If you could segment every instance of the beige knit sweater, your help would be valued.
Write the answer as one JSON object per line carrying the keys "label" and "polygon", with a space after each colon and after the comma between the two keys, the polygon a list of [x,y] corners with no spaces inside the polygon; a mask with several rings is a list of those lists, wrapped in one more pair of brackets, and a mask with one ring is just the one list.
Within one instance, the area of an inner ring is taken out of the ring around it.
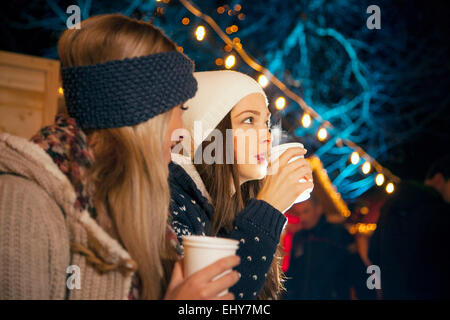
{"label": "beige knit sweater", "polygon": [[[73,205],[76,197],[74,189],[68,179],[59,169],[46,152],[37,145],[24,139],[4,133],[0,133],[0,171],[7,174],[0,174],[0,299],[126,299],[130,290],[132,273],[115,270],[101,274],[88,262],[85,256],[71,251],[71,244],[78,243],[86,247],[96,242],[96,254],[99,259],[110,264],[125,263],[131,259],[127,251],[115,240],[106,233],[86,211],[77,211]],[[70,276],[74,285],[76,275],[67,272],[70,265],[79,267],[80,288],[68,289],[67,280]]]}

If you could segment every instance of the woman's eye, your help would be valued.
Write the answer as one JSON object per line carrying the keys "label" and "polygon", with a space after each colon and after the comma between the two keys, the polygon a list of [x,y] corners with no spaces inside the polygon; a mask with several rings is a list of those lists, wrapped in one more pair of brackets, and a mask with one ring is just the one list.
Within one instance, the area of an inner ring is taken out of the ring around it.
{"label": "woman's eye", "polygon": [[180,108],[184,111],[188,110],[189,108],[189,107],[182,105]]}
{"label": "woman's eye", "polygon": [[248,124],[252,124],[253,122],[253,117],[249,117],[247,118],[242,122]]}

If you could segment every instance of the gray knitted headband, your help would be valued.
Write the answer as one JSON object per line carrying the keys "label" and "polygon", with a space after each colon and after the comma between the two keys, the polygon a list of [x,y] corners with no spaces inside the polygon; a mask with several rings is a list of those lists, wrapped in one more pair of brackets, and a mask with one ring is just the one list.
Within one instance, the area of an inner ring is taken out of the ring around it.
{"label": "gray knitted headband", "polygon": [[131,58],[84,66],[66,67],[61,70],[65,101],[70,116],[76,119],[81,128],[112,128],[135,125],[145,121],[157,115],[167,111],[193,97],[197,90],[197,82],[193,76],[194,66],[193,62],[183,54],[177,51],[172,51],[140,57]]}

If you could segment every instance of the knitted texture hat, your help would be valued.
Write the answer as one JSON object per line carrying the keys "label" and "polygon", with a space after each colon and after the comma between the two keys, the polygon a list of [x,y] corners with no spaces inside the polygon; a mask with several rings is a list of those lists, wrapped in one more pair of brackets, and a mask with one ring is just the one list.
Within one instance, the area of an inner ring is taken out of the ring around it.
{"label": "knitted texture hat", "polygon": [[197,83],[193,75],[194,63],[183,54],[177,51],[171,51],[139,57],[130,58],[83,66],[65,67],[61,70],[65,101],[70,116],[76,119],[81,128],[112,128],[135,125],[144,122],[157,115],[163,113],[193,97],[197,89]]}
{"label": "knitted texture hat", "polygon": [[[194,97],[184,103],[189,109],[183,112],[182,118],[185,126],[189,131],[194,142],[194,151],[211,132],[233,108],[241,99],[253,93],[259,93],[263,95],[267,103],[267,98],[262,88],[259,83],[249,76],[239,72],[228,70],[215,71],[195,72],[194,76],[198,83],[198,90]],[[194,122],[198,120],[201,125],[202,133],[201,139],[194,140]]]}

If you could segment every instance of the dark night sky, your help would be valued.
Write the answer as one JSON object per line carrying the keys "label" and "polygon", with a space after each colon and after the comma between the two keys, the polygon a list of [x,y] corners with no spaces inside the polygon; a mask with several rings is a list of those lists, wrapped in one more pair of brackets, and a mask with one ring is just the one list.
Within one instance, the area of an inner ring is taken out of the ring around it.
{"label": "dark night sky", "polygon": [[[447,52],[447,60],[442,66],[441,72],[430,75],[427,81],[410,93],[412,95],[425,93],[439,82],[444,81],[447,85],[447,91],[442,93],[442,99],[447,101],[445,108],[436,112],[435,104],[430,100],[429,111],[431,115],[435,115],[430,122],[428,127],[412,138],[408,140],[401,146],[404,156],[405,161],[399,162],[383,163],[399,176],[403,178],[409,178],[422,179],[432,159],[448,153],[450,149],[450,61],[449,56],[450,52],[449,47],[450,24],[448,19],[450,6],[448,5],[448,1],[398,1],[400,6],[405,7],[405,15],[397,18],[400,19],[406,19],[408,27],[408,37],[412,38],[409,45],[414,46],[415,42],[419,43],[425,39],[431,40],[432,48],[431,52]],[[433,59],[433,55],[426,57],[419,57],[419,59]],[[416,106],[411,106],[412,112]]]}

